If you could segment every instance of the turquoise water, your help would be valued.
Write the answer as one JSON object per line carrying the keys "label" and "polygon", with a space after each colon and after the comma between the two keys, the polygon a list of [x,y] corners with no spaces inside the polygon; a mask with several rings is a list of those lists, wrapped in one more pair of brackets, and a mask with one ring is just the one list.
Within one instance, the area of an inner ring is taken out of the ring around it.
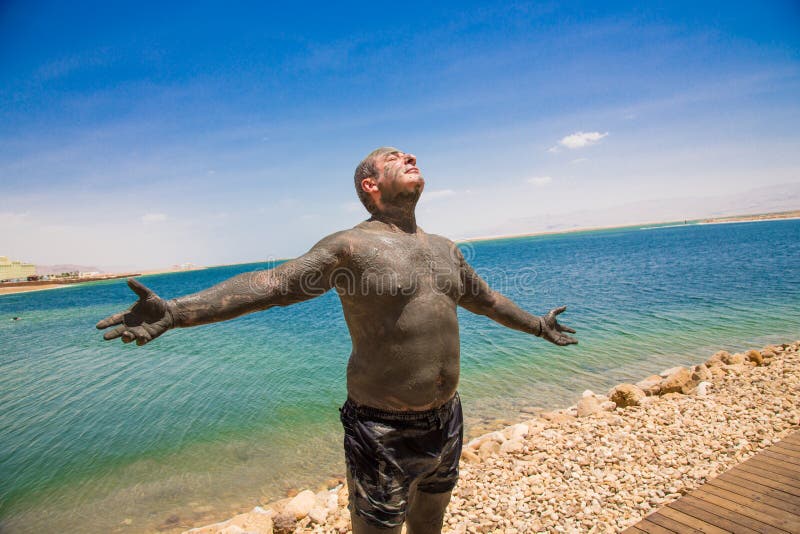
{"label": "turquoise water", "polygon": [[[132,303],[132,294],[122,280],[0,297],[0,532],[139,532],[152,530],[175,513],[183,526],[216,519],[284,495],[292,487],[314,487],[330,476],[343,473],[337,408],[345,398],[344,379],[350,344],[338,299],[333,291],[312,301],[212,325],[170,332],[150,345],[139,347],[102,341],[94,322]],[[460,310],[462,345],[461,393],[469,427],[474,430],[495,418],[519,419],[522,407],[554,408],[573,404],[585,388],[601,391],[620,381],[636,380],[670,366],[699,362],[718,349],[739,350],[800,338],[800,220],[617,230],[489,241],[463,245],[465,255],[489,282],[535,314],[565,303],[570,306],[562,321],[578,329],[580,345],[561,349]],[[199,290],[242,271],[264,268],[264,263],[143,277],[143,282],[167,298]]]}

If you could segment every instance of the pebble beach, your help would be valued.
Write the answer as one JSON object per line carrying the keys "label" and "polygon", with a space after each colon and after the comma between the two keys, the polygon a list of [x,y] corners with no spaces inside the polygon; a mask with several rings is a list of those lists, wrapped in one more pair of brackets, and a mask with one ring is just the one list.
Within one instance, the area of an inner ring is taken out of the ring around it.
{"label": "pebble beach", "polygon": [[[588,391],[576,395],[575,405],[548,413],[490,432],[464,443],[459,480],[446,515],[443,533],[620,532],[662,506],[673,501],[800,428],[800,341],[734,354],[721,351],[692,367],[676,367],[642,379],[638,384],[621,384],[602,394]],[[267,503],[225,521],[184,531],[190,534],[293,533],[349,533],[350,527],[346,485],[334,478],[315,490],[307,489],[274,503]],[[177,531],[179,517],[162,525],[162,531]]]}

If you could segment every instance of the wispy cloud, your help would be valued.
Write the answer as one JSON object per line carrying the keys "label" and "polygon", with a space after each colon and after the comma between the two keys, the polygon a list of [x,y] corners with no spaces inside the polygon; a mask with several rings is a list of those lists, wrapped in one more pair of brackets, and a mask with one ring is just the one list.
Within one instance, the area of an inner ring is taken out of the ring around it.
{"label": "wispy cloud", "polygon": [[527,179],[527,182],[536,186],[543,186],[548,184],[552,182],[552,176],[539,176],[537,177],[532,177]]}
{"label": "wispy cloud", "polygon": [[[559,145],[568,149],[574,149],[581,148],[595,144],[608,135],[608,132],[603,133],[597,132],[576,132],[561,139],[558,144]],[[549,150],[554,151],[555,146]]]}
{"label": "wispy cloud", "polygon": [[141,217],[141,221],[146,224],[150,224],[162,222],[167,219],[167,215],[163,213],[147,213]]}

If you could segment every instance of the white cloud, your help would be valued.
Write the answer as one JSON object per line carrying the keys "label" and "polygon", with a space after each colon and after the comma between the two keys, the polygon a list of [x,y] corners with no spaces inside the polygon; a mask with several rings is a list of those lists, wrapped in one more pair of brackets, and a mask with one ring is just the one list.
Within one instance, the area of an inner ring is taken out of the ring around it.
{"label": "white cloud", "polygon": [[538,177],[532,177],[527,180],[527,182],[537,186],[543,186],[552,182],[552,176],[540,176]]}
{"label": "white cloud", "polygon": [[156,223],[165,221],[167,218],[166,214],[160,213],[147,213],[141,217],[141,221],[146,224]]}
{"label": "white cloud", "polygon": [[562,138],[558,144],[569,149],[575,149],[580,148],[594,144],[598,142],[603,138],[607,136],[608,132],[604,133],[596,132],[577,132]]}
{"label": "white cloud", "polygon": [[440,198],[452,196],[456,194],[454,190],[448,189],[443,190],[436,190],[427,192],[423,192],[421,199],[422,198],[428,201],[435,200]]}

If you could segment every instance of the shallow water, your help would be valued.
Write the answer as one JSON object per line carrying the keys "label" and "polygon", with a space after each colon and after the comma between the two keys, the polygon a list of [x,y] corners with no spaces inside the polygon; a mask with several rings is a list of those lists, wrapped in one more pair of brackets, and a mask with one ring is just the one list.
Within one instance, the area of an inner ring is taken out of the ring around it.
{"label": "shallow water", "polygon": [[[0,297],[0,532],[137,532],[151,530],[175,513],[185,525],[212,520],[284,495],[290,487],[312,487],[343,471],[337,407],[345,400],[344,378],[350,343],[337,296],[331,292],[313,301],[243,317],[233,321],[171,332],[144,348],[103,342],[93,323],[131,303],[132,294],[122,280]],[[470,429],[496,418],[516,419],[522,407],[552,408],[572,404],[585,388],[601,391],[621,381],[631,381],[675,365],[700,362],[718,349],[741,350],[800,338],[800,220],[616,230],[478,242],[462,246],[465,254],[488,281],[528,310],[540,314],[563,303],[570,306],[562,321],[578,329],[579,346],[559,348],[460,310],[462,345],[461,394]],[[264,268],[264,263],[143,277],[143,282],[167,298],[199,290],[242,271]]]}

